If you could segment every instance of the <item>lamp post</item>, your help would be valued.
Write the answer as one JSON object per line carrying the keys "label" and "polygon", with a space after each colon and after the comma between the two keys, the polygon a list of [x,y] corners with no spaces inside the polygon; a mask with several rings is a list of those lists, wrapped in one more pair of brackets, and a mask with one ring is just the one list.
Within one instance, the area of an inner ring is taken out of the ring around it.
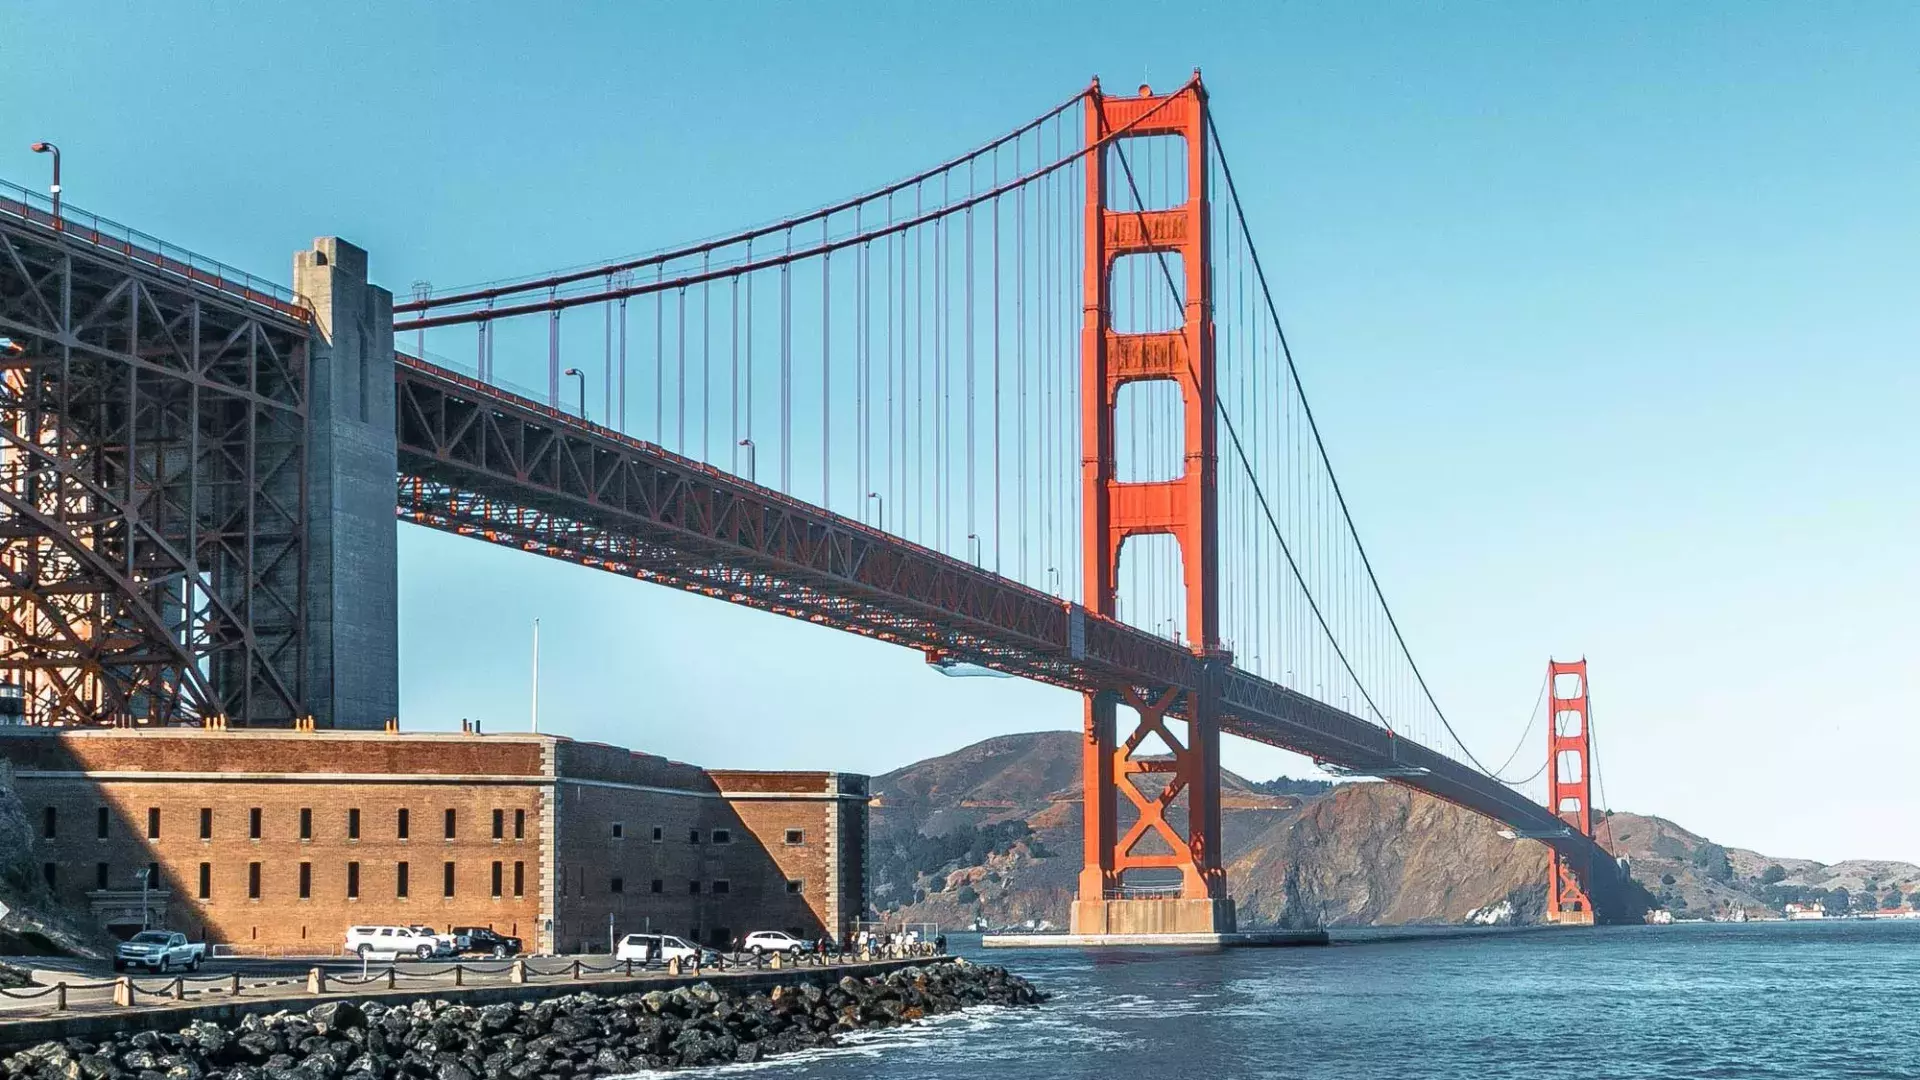
{"label": "lamp post", "polygon": [[136,870],[136,879],[140,881],[142,886],[142,930],[149,929],[149,892],[151,885],[151,867]]}
{"label": "lamp post", "polygon": [[1050,576],[1048,579],[1050,583],[1048,590],[1057,596],[1059,585],[1059,573],[1056,567],[1046,567],[1045,573]]}
{"label": "lamp post", "polygon": [[885,498],[878,493],[869,491],[868,498],[876,503],[877,511],[877,526],[882,533],[886,530],[885,517]]}
{"label": "lamp post", "polygon": [[[431,282],[424,280],[415,280],[411,286],[412,298],[417,302],[424,301],[430,298],[432,290]],[[416,352],[418,359],[426,360],[426,353],[424,345],[424,328],[417,331],[416,340]]]}
{"label": "lamp post", "polygon": [[532,732],[538,733],[539,703],[539,629],[540,621],[537,616],[533,621],[532,628],[531,712],[530,727]]}
{"label": "lamp post", "polygon": [[747,477],[750,483],[757,483],[756,445],[751,438],[742,438],[737,445],[747,450],[748,473]]}
{"label": "lamp post", "polygon": [[586,392],[586,387],[583,370],[576,368],[569,368],[564,371],[563,375],[577,378],[579,389],[579,415],[583,421],[587,421]]}
{"label": "lamp post", "polygon": [[62,229],[61,202],[62,187],[61,180],[61,153],[56,144],[44,141],[32,143],[30,150],[35,153],[47,153],[52,155],[52,182],[50,187],[53,227],[57,230]]}
{"label": "lamp post", "polygon": [[981,565],[981,537],[975,533],[968,533],[967,538],[969,544],[972,563],[977,567]]}

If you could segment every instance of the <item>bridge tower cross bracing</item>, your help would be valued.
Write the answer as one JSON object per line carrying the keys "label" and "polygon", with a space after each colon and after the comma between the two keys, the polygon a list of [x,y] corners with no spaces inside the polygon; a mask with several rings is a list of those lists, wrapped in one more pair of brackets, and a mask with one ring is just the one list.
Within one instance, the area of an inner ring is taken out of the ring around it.
{"label": "bridge tower cross bracing", "polygon": [[[1584,836],[1593,836],[1590,776],[1592,768],[1587,660],[1561,662],[1550,659],[1548,677],[1549,717],[1548,806],[1561,819]],[[1591,924],[1594,920],[1593,906],[1580,881],[1592,868],[1571,866],[1566,856],[1549,851],[1547,917],[1550,922]]]}
{"label": "bridge tower cross bracing", "polygon": [[[1083,754],[1084,863],[1071,922],[1075,934],[1226,933],[1235,930],[1234,904],[1226,893],[1222,867],[1217,673],[1231,661],[1219,640],[1218,536],[1215,371],[1210,264],[1206,95],[1197,78],[1171,95],[1156,96],[1144,85],[1138,97],[1106,97],[1096,84],[1085,101],[1088,144],[1132,124],[1125,137],[1087,157],[1082,354],[1083,535],[1086,603],[1097,614],[1116,618],[1120,558],[1129,538],[1164,533],[1178,542],[1185,592],[1187,632],[1201,657],[1199,685],[1162,687],[1116,685],[1085,695]],[[1116,467],[1117,404],[1123,385],[1151,381],[1172,382],[1182,394],[1184,445],[1182,475],[1159,481],[1122,481]],[[1127,256],[1152,256],[1176,279],[1183,317],[1177,329],[1121,333],[1114,326],[1112,285],[1116,261]],[[1129,205],[1134,182],[1122,157],[1132,139],[1172,136],[1184,140],[1186,202],[1173,207],[1114,209],[1116,198]],[[1131,732],[1121,739],[1117,725],[1122,704],[1138,716]],[[1158,877],[1158,886],[1141,886],[1127,877],[1134,870]],[[1170,752],[1136,755],[1151,736]],[[1185,795],[1185,835],[1177,827],[1177,800]],[[1134,810],[1131,826],[1120,828],[1123,805]],[[1171,729],[1175,714],[1185,718],[1184,733]]]}

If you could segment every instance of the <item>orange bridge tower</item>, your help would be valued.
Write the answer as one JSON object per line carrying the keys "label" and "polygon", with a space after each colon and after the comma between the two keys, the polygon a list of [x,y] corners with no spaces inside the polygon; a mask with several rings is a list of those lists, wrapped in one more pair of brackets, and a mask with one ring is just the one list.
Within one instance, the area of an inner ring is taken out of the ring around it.
{"label": "orange bridge tower", "polygon": [[[1583,836],[1593,836],[1592,806],[1590,795],[1591,760],[1590,715],[1587,661],[1560,662],[1549,659],[1548,808]],[[1565,856],[1549,851],[1547,918],[1549,922],[1591,924],[1594,920],[1592,905],[1575,871]]]}
{"label": "orange bridge tower", "polygon": [[[1164,533],[1177,541],[1184,583],[1187,633],[1204,662],[1198,685],[1150,690],[1127,684],[1086,695],[1083,758],[1085,859],[1071,921],[1074,934],[1216,934],[1236,929],[1221,867],[1220,766],[1214,675],[1229,660],[1219,641],[1216,399],[1209,228],[1207,100],[1197,76],[1172,94],[1107,98],[1096,84],[1086,100],[1087,144],[1111,141],[1087,156],[1082,357],[1083,531],[1086,603],[1094,613],[1115,618],[1121,550],[1131,538]],[[1121,481],[1116,470],[1116,404],[1126,383],[1171,382],[1182,396],[1184,447],[1182,475],[1160,481]],[[1118,332],[1113,317],[1115,264],[1128,256],[1150,256],[1179,293],[1181,324],[1152,332]],[[1125,209],[1134,181],[1124,156],[1130,140],[1170,137],[1184,141],[1185,202],[1171,207]],[[1128,733],[1116,730],[1122,704],[1136,716]]]}

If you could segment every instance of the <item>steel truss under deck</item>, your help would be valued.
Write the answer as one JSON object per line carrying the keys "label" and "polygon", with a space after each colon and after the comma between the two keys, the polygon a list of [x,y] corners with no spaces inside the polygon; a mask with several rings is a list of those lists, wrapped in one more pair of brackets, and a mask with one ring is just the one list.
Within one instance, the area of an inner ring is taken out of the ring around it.
{"label": "steel truss under deck", "polygon": [[18,210],[0,217],[0,413],[0,677],[24,687],[30,723],[287,723],[302,714],[304,697],[308,326],[303,312],[199,283],[149,252]]}

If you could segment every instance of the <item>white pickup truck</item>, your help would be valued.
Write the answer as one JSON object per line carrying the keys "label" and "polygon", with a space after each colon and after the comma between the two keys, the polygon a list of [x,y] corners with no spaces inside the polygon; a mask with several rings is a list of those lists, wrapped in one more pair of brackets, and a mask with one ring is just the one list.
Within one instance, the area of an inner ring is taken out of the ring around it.
{"label": "white pickup truck", "polygon": [[137,966],[162,973],[178,968],[193,971],[198,969],[207,956],[205,943],[191,943],[183,933],[151,930],[140,932],[118,946],[114,962],[115,971]]}

